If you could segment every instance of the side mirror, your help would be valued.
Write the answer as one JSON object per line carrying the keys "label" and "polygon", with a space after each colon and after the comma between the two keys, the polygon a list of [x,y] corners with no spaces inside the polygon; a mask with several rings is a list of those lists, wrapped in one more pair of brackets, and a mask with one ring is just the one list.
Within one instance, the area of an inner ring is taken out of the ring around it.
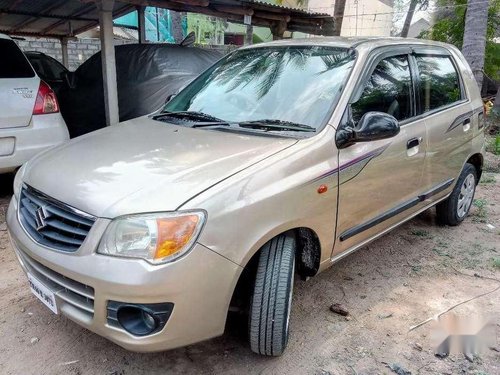
{"label": "side mirror", "polygon": [[76,74],[75,76],[74,72],[68,71],[63,73],[62,74],[62,78],[66,84],[69,88],[74,89],[76,88]]}
{"label": "side mirror", "polygon": [[395,137],[400,131],[399,121],[394,117],[386,113],[373,111],[364,114],[355,128],[348,126],[346,128],[339,131],[337,137],[337,146],[340,148],[344,148],[354,143],[361,142],[366,142],[390,138]]}

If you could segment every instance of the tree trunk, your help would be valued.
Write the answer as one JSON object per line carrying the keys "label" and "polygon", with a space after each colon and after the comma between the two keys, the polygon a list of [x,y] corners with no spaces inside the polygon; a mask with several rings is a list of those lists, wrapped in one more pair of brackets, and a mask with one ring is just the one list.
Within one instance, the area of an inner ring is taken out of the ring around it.
{"label": "tree trunk", "polygon": [[334,31],[333,35],[336,36],[340,36],[343,20],[344,12],[345,10],[346,0],[336,0],[334,6]]}
{"label": "tree trunk", "polygon": [[495,99],[493,108],[493,112],[497,115],[500,116],[500,87],[499,85]]}
{"label": "tree trunk", "polygon": [[184,38],[182,26],[182,23],[183,13],[170,10],[171,24],[171,30],[174,41],[177,44],[181,43]]}
{"label": "tree trunk", "polygon": [[407,14],[405,20],[401,33],[401,37],[407,37],[408,35],[409,29],[411,25],[412,19],[415,12],[416,7],[419,2],[419,0],[411,0],[409,9]]}
{"label": "tree trunk", "polygon": [[485,55],[488,9],[488,2],[483,0],[468,0],[466,13],[464,34],[462,52],[465,58],[469,64],[474,74],[475,78],[480,90],[481,90],[483,81],[483,72]]}

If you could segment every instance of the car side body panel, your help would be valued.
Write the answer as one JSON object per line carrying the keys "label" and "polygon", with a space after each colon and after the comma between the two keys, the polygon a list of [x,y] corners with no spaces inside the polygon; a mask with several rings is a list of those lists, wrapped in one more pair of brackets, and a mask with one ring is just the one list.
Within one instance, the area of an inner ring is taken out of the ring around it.
{"label": "car side body panel", "polygon": [[[263,163],[257,163],[230,179],[222,182],[184,204],[181,209],[201,208],[208,212],[207,223],[198,241],[202,244],[240,265],[245,265],[263,244],[275,236],[291,229],[304,227],[313,230],[320,240],[322,249],[321,262],[329,262],[329,250],[333,248],[337,202],[337,158],[333,139],[335,130],[328,125],[319,136],[301,142],[269,158]],[[322,185],[327,186],[327,192],[319,193],[318,188]],[[242,248],[241,244],[251,244],[246,248]],[[234,234],[228,235],[228,230]]]}

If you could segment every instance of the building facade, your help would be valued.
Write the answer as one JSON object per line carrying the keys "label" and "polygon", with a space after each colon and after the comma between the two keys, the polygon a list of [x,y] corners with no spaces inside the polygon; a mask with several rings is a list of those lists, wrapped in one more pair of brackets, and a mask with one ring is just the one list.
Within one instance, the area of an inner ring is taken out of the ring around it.
{"label": "building facade", "polygon": [[[344,15],[341,32],[341,36],[390,36],[392,24],[394,0],[346,0]],[[309,0],[308,7],[310,11],[327,13],[333,16],[334,10],[335,0]]]}

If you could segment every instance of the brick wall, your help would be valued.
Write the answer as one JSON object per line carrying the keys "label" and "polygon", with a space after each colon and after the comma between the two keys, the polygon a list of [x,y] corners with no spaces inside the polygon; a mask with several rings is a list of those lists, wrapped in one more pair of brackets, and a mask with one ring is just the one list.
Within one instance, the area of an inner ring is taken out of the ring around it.
{"label": "brick wall", "polygon": [[[74,70],[91,56],[100,50],[100,40],[93,38],[72,40],[68,41],[68,47],[69,69],[73,71]],[[23,51],[36,51],[44,53],[56,59],[62,63],[62,53],[60,40],[46,38],[35,38],[25,37],[24,40],[15,40],[16,42]],[[119,44],[134,43],[134,41],[115,39],[115,44]]]}

